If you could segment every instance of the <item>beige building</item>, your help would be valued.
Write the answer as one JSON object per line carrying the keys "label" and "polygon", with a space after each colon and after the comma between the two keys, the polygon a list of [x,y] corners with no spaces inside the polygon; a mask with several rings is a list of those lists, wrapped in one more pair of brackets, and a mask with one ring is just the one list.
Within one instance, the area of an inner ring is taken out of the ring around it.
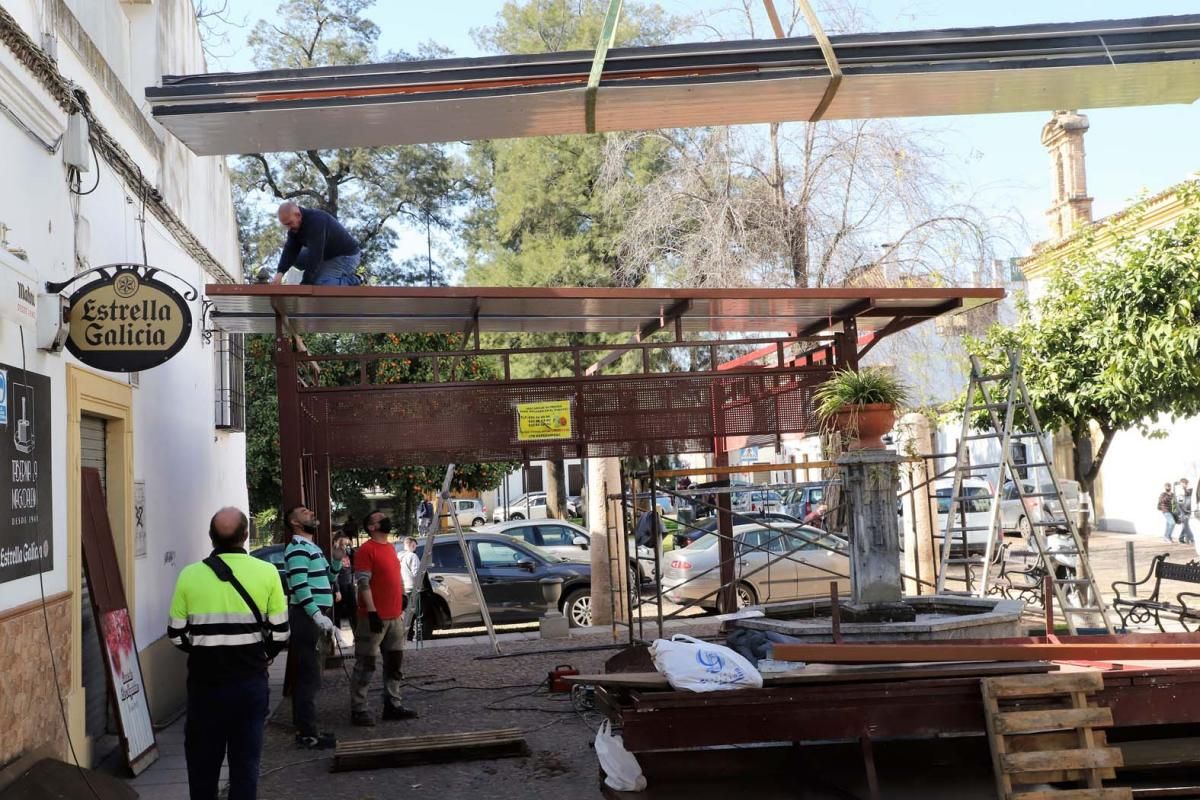
{"label": "beige building", "polygon": [[[1096,221],[1092,215],[1092,198],[1088,193],[1084,138],[1089,126],[1087,116],[1074,111],[1056,111],[1043,129],[1041,140],[1050,157],[1052,201],[1046,214],[1052,237],[1036,246],[1032,255],[1022,263],[1031,299],[1037,299],[1044,291],[1053,270],[1063,264],[1070,264],[1086,242],[1090,247],[1096,234],[1100,245],[1113,242],[1113,226],[1128,218],[1129,226],[1122,228],[1122,233],[1136,235],[1169,226],[1194,207],[1179,191],[1183,183],[1166,188],[1138,203],[1141,213],[1132,216],[1130,207]],[[1116,434],[1095,487],[1097,507],[1093,513],[1102,527],[1129,532],[1161,532],[1161,515],[1154,510],[1154,501],[1163,484],[1186,476],[1194,484],[1200,472],[1200,455],[1194,446],[1200,436],[1200,419],[1159,422],[1165,437],[1148,438],[1133,430]],[[1060,477],[1074,477],[1071,439],[1064,433],[1056,437],[1054,460]]]}

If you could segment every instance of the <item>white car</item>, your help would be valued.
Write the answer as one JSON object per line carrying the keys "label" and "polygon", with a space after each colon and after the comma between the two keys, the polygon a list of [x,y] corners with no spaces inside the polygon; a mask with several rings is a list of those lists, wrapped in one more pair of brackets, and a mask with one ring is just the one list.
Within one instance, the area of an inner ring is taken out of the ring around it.
{"label": "white car", "polygon": [[[829,596],[831,580],[837,580],[839,592],[849,591],[849,564],[846,541],[837,536],[812,527],[776,523],[769,529],[757,524],[736,525],[733,530],[735,549],[736,602],[739,609],[747,606]],[[673,550],[665,554],[663,589],[667,600],[676,604],[694,603],[706,608],[725,611],[719,607],[720,568],[719,535],[709,532],[684,549]]]}
{"label": "white car", "polygon": [[466,498],[468,499],[453,498],[451,501],[460,525],[465,528],[482,525],[487,521],[487,510],[482,501],[478,499]]}
{"label": "white car", "polygon": [[754,491],[735,493],[731,501],[731,510],[737,513],[752,513],[776,511],[785,513],[787,505],[783,496],[778,492],[771,490],[752,490]]}
{"label": "white car", "polygon": [[[965,498],[958,503],[950,532],[952,549],[960,551],[965,533],[968,552],[983,552],[987,544],[987,531],[990,521],[992,489],[988,481],[978,477],[963,477],[960,498]],[[953,479],[943,479],[934,482],[934,492],[937,508],[937,516],[934,521],[935,537],[943,537],[947,531],[947,519],[952,503]]]}
{"label": "white car", "polygon": [[[1037,482],[1033,479],[1021,479],[1021,488],[1025,495],[1025,506],[1023,506],[1014,481],[1006,481],[1001,490],[1000,513],[1002,530],[1019,532],[1028,542],[1034,523],[1048,523],[1065,520],[1049,478],[1044,477]],[[1081,496],[1080,485],[1077,481],[1061,479],[1057,481],[1068,514],[1077,514],[1081,507]]]}
{"label": "white car", "polygon": [[[571,522],[563,520],[551,520],[537,521],[516,520],[508,522],[476,527],[475,530],[481,533],[503,534],[517,538],[537,547],[573,561],[590,562],[590,552],[591,535],[589,531]],[[637,547],[639,576],[642,581],[653,580],[655,573],[654,552],[650,547]],[[633,547],[632,536],[629,545]]]}
{"label": "white car", "polygon": [[546,493],[533,493],[509,503],[508,507],[498,506],[492,514],[492,522],[496,523],[514,520],[537,519],[545,519],[548,515],[548,499]]}

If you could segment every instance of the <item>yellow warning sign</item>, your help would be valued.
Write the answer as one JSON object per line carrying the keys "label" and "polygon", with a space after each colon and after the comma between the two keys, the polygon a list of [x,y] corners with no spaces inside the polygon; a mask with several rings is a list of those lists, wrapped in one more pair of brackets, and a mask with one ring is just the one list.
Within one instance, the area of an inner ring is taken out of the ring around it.
{"label": "yellow warning sign", "polygon": [[518,441],[561,440],[572,438],[570,400],[517,403],[518,429]]}

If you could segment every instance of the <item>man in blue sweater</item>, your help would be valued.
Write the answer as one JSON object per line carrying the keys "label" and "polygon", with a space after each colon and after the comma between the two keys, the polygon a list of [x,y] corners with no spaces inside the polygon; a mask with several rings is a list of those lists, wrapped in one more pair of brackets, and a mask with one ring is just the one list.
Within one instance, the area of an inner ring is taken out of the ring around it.
{"label": "man in blue sweater", "polygon": [[280,284],[289,269],[294,266],[304,272],[301,283],[307,285],[332,285],[355,286],[361,283],[356,272],[361,259],[360,247],[352,235],[331,215],[318,209],[303,208],[292,202],[285,202],[278,208],[278,220],[289,231],[280,257],[273,283]]}

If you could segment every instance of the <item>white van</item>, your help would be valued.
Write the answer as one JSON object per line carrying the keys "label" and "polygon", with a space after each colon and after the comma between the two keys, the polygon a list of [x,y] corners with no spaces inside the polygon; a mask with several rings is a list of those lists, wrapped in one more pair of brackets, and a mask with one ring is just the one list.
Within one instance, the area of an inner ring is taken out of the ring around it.
{"label": "white van", "polygon": [[[1029,541],[1032,523],[1065,522],[1064,516],[1056,498],[1049,477],[1021,479],[1021,488],[1026,496],[1024,508],[1014,480],[1006,481],[1001,490],[1000,510],[1001,526],[1004,531],[1014,531]],[[1058,484],[1068,514],[1077,514],[1081,507],[1081,492],[1078,481],[1059,479]]]}
{"label": "white van", "polygon": [[[990,522],[992,489],[988,481],[981,477],[963,477],[960,497],[965,498],[958,503],[952,527],[960,529],[950,531],[953,550],[960,550],[964,532],[961,530],[964,526],[968,552],[982,552],[987,546],[987,528]],[[935,536],[940,537],[945,535],[947,527],[947,516],[950,511],[954,480],[950,478],[934,482],[934,494],[937,506],[937,517],[935,523]]]}

